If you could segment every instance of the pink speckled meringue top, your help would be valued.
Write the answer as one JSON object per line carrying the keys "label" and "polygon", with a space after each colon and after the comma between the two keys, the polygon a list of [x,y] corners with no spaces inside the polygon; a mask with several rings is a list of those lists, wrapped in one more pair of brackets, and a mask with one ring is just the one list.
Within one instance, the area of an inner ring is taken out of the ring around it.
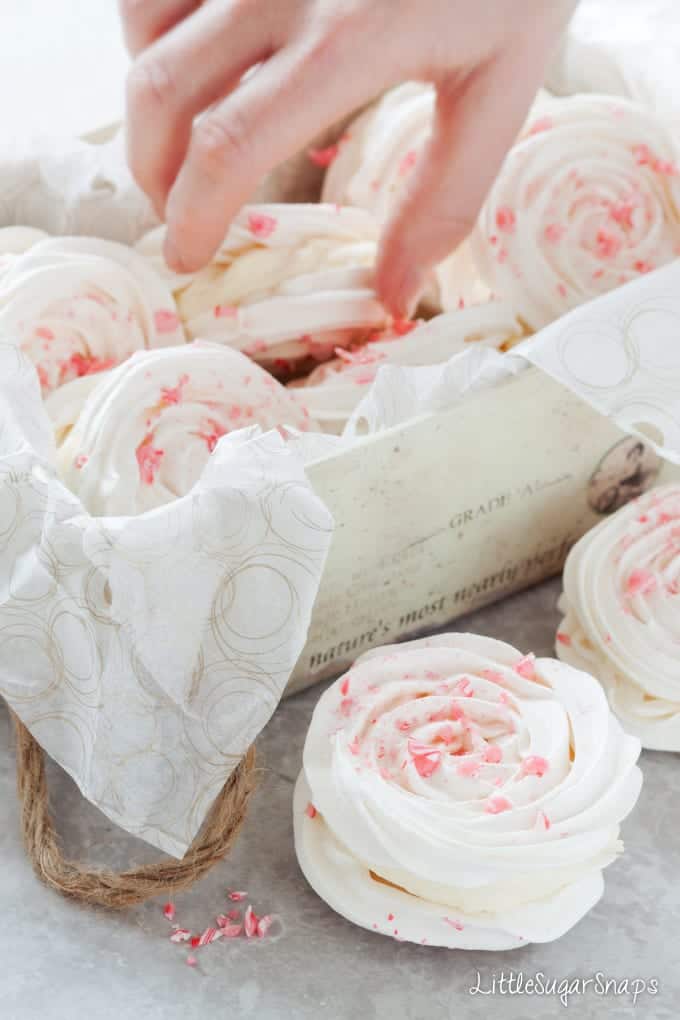
{"label": "pink speckled meringue top", "polygon": [[406,323],[391,327],[368,342],[350,351],[339,350],[335,359],[317,367],[304,379],[290,384],[313,416],[327,432],[341,432],[352,413],[371,385],[382,365],[418,366],[440,364],[473,344],[506,352],[525,337],[522,326],[507,303],[497,301],[477,305],[437,316],[425,323]]}
{"label": "pink speckled meringue top", "polygon": [[602,870],[620,854],[619,825],[636,803],[641,784],[638,740],[625,734],[611,712],[601,686],[590,676],[552,659],[536,659],[492,638],[463,634],[449,634],[370,651],[322,695],[310,725],[294,803],[297,857],[310,884],[333,908],[356,924],[400,939],[451,948],[502,949],[555,939],[571,928],[603,894]]}
{"label": "pink speckled meringue top", "polygon": [[653,112],[631,101],[605,96],[581,95],[542,103],[507,157],[479,219],[471,240],[472,254],[486,283],[498,295],[510,301],[531,328],[537,330],[573,308],[669,262],[680,253],[680,164],[677,138]]}
{"label": "pink speckled meringue top", "polygon": [[0,333],[19,345],[36,366],[44,396],[72,380],[118,365],[138,349],[184,344],[184,335],[170,291],[148,263],[131,249],[119,244],[91,238],[54,238],[35,241],[35,232],[23,232],[10,238],[16,252],[0,276]]}
{"label": "pink speckled meringue top", "polygon": [[561,659],[593,673],[604,685],[612,708],[627,731],[640,738],[644,747],[661,750],[680,751],[680,485],[674,483],[654,490],[625,507],[587,534],[572,550],[565,569],[563,607],[566,614],[557,634],[557,650]]}
{"label": "pink speckled meringue top", "polygon": [[373,268],[377,251],[378,227],[374,218],[364,210],[330,205],[274,204],[245,207],[237,216],[212,264],[195,275],[177,276],[164,268],[162,249],[164,227],[148,235],[137,245],[137,251],[148,256],[159,271],[164,271],[174,291],[181,316],[189,334],[222,343],[242,351],[279,374],[286,374],[300,359],[326,360],[337,346],[346,347],[370,331],[384,327],[389,319],[373,290]]}
{"label": "pink speckled meringue top", "polygon": [[58,451],[58,465],[63,480],[93,515],[135,515],[186,495],[195,484],[222,435],[256,424],[266,430],[286,426],[303,431],[313,427],[308,414],[271,375],[240,353],[218,345],[198,341],[183,347],[141,352],[107,374],[89,394],[76,421]]}

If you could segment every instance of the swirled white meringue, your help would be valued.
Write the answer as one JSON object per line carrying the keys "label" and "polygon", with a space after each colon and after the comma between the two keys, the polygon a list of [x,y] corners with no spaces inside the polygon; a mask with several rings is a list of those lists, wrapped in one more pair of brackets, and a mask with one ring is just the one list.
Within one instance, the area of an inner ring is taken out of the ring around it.
{"label": "swirled white meringue", "polygon": [[534,659],[501,642],[473,635],[449,634],[375,650],[363,656],[320,698],[305,742],[303,771],[297,785],[294,808],[297,857],[310,884],[335,910],[361,926],[408,941],[459,948],[502,949],[558,938],[586,914],[603,893],[602,869],[620,853],[619,824],[633,808],[640,790],[639,741],[625,734],[609,709],[603,690],[591,676],[551,659]]}
{"label": "swirled white meringue", "polygon": [[481,214],[471,240],[473,256],[485,281],[495,293],[509,300],[532,329],[541,328],[574,307],[630,281],[672,260],[680,251],[680,169],[676,139],[656,115],[633,102],[612,97],[583,95],[553,100],[525,129],[521,138],[509,153]]}
{"label": "swirled white meringue", "polygon": [[408,329],[390,329],[351,351],[338,350],[338,358],[317,367],[304,379],[290,384],[317,422],[328,432],[340,433],[353,412],[373,382],[381,365],[419,366],[440,364],[472,344],[507,351],[525,337],[524,329],[508,304],[501,302],[489,302],[437,316],[426,323],[410,323]]}
{"label": "swirled white meringue", "polygon": [[309,357],[320,361],[332,356],[335,346],[345,347],[372,330],[386,326],[389,317],[373,292],[373,268],[377,249],[378,227],[373,217],[364,210],[325,205],[276,204],[245,207],[237,216],[212,264],[195,275],[177,276],[164,268],[162,249],[165,227],[148,235],[136,246],[168,280],[174,291],[181,317],[190,335],[226,344],[244,353],[284,375],[295,361]]}
{"label": "swirled white meringue", "polygon": [[557,650],[561,659],[594,674],[604,685],[612,708],[627,731],[639,737],[644,747],[661,750],[680,751],[680,485],[675,484],[653,490],[592,529],[572,550],[565,569],[563,606],[566,614],[557,635]]}
{"label": "swirled white meringue", "polygon": [[222,435],[256,424],[266,430],[285,425],[303,431],[313,426],[307,413],[272,376],[238,352],[218,345],[198,341],[181,347],[139,352],[110,373],[90,393],[75,424],[58,450],[60,476],[93,515],[134,515],[162,505],[187,494],[198,479]]}
{"label": "swirled white meringue", "polygon": [[44,405],[52,424],[57,447],[61,446],[78,420],[84,406],[93,390],[101,384],[109,375],[109,371],[101,371],[82,376],[68,382],[47,394],[44,400]]}
{"label": "swirled white meringue", "polygon": [[[381,223],[386,220],[408,181],[420,155],[430,138],[435,113],[435,90],[431,85],[417,82],[408,82],[388,91],[381,99],[359,115],[339,141],[335,157],[330,164],[325,177],[322,196],[324,202],[346,204],[369,210]],[[467,244],[463,244],[434,270],[434,279],[424,302],[435,311],[455,309],[461,300],[468,304],[486,300],[490,297],[488,288],[481,280],[471,259]]]}
{"label": "swirled white meringue", "polygon": [[147,262],[131,249],[117,243],[88,238],[53,238],[31,243],[31,235],[18,235],[13,241],[26,245],[26,251],[14,256],[4,272],[0,274],[0,334],[20,346],[36,366],[44,395],[71,380],[113,367],[140,349],[183,344],[184,336],[171,293]]}

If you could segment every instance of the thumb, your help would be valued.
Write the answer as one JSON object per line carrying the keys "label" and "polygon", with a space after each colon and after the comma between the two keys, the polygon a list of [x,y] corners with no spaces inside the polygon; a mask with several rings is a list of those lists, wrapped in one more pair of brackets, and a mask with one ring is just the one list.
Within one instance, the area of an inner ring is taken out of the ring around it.
{"label": "thumb", "polygon": [[466,76],[456,74],[437,84],[437,98],[432,134],[413,171],[410,182],[383,231],[376,273],[376,286],[381,299],[394,316],[405,317],[412,311],[412,305],[423,289],[430,269],[453,251],[472,230],[483,202],[523,124],[530,106],[543,78],[544,67],[521,57],[515,51],[511,56],[505,53],[495,57]]}

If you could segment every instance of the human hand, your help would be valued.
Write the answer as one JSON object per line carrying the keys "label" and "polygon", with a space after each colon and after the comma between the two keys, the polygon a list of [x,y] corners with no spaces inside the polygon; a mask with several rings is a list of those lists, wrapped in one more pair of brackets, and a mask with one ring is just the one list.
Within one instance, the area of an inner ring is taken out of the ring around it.
{"label": "human hand", "polygon": [[176,271],[195,271],[211,260],[233,217],[268,171],[302,148],[322,130],[397,83],[410,79],[429,80],[438,92],[432,137],[384,231],[376,275],[378,294],[395,316],[406,316],[430,269],[465,238],[543,79],[549,54],[576,3],[570,0],[275,0],[119,0],[127,42],[134,59],[127,92],[128,152],[132,172],[168,225],[165,258]]}

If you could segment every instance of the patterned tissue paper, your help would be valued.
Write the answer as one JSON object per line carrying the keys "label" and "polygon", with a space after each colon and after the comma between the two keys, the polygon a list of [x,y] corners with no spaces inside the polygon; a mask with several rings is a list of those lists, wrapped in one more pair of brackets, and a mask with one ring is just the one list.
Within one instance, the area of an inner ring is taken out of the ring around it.
{"label": "patterned tissue paper", "polygon": [[579,307],[513,349],[513,355],[524,357],[624,429],[651,443],[661,456],[680,465],[680,258],[667,266]]}
{"label": "patterned tissue paper", "polygon": [[246,429],[222,438],[195,488],[185,498],[136,517],[91,517],[56,476],[54,442],[33,366],[15,347],[0,346],[0,693],[46,751],[74,778],[82,793],[118,825],[173,856],[182,856],[196,835],[216,795],[276,707],[303,644],[332,533],[332,517],[306,481],[302,454],[277,433]]}

